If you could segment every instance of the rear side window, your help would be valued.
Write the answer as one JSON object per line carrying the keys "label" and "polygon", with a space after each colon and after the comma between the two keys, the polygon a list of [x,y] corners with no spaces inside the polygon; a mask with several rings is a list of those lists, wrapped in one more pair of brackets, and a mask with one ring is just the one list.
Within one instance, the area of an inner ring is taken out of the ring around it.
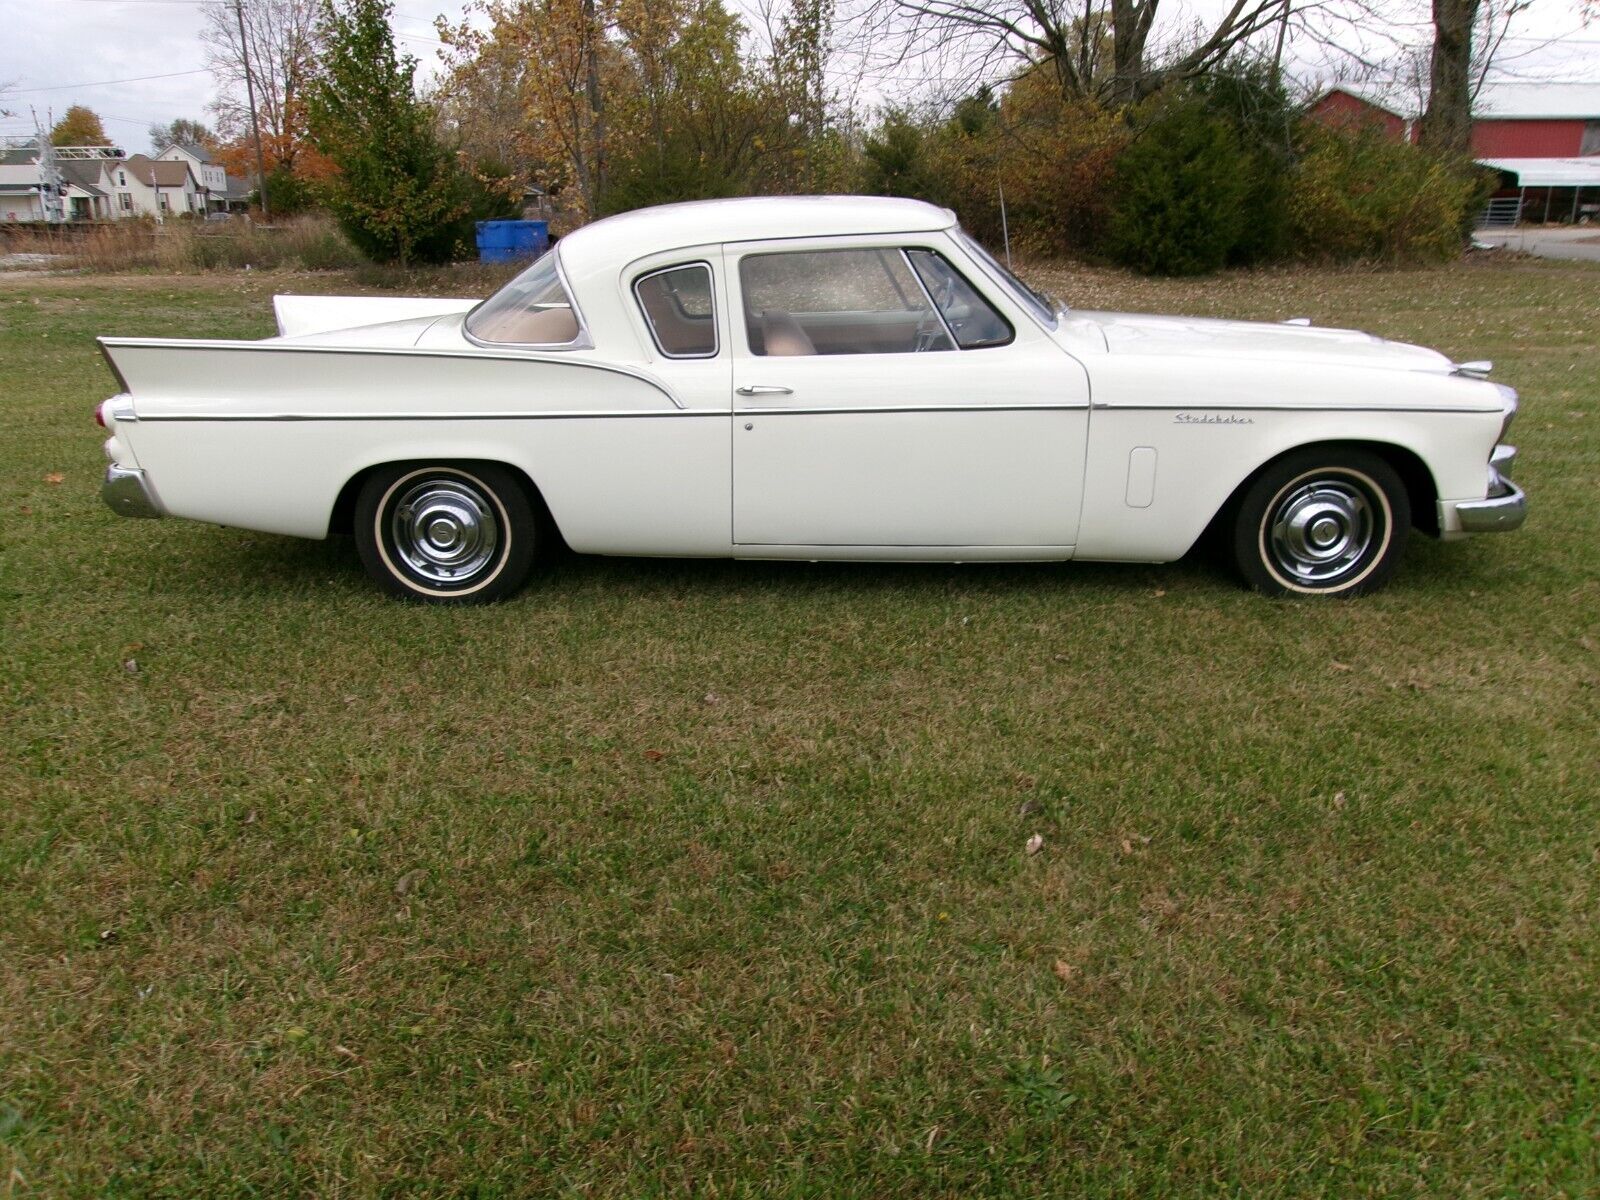
{"label": "rear side window", "polygon": [[922,249],[907,250],[907,256],[960,348],[966,350],[1005,345],[1014,339],[1014,329],[938,252]]}
{"label": "rear side window", "polygon": [[641,277],[634,282],[635,294],[657,346],[664,356],[677,358],[715,357],[718,350],[711,270],[704,262],[663,269]]}

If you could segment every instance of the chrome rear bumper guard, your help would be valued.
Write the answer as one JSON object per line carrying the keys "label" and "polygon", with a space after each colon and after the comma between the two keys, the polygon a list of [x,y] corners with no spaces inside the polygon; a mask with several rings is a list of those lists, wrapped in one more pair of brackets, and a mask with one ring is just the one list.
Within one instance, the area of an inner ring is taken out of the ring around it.
{"label": "chrome rear bumper guard", "polygon": [[159,518],[165,515],[150,487],[145,472],[140,469],[123,467],[113,463],[107,469],[101,492],[102,499],[111,510],[121,516],[133,518]]}
{"label": "chrome rear bumper guard", "polygon": [[1454,506],[1461,532],[1469,533],[1505,532],[1517,529],[1525,522],[1527,509],[1526,494],[1508,477],[1516,458],[1516,447],[1501,445],[1496,447],[1490,458],[1488,496],[1482,501],[1458,501]]}

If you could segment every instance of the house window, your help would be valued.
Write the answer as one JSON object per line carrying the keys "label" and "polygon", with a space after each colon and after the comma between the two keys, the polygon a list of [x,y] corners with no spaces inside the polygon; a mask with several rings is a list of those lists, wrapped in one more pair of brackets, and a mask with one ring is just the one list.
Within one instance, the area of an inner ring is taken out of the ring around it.
{"label": "house window", "polygon": [[126,179],[125,172],[118,172],[118,186],[126,186]]}
{"label": "house window", "polygon": [[133,202],[131,194],[127,192],[118,192],[118,202],[119,210],[123,212],[133,212]]}
{"label": "house window", "polygon": [[161,212],[165,212],[169,211],[169,200],[167,194],[158,192],[157,194],[158,206]]}

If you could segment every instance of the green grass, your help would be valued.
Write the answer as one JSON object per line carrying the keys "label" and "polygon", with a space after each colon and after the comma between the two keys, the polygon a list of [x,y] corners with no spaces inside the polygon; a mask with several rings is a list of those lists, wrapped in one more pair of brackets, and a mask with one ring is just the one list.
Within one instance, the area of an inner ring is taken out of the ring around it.
{"label": "green grass", "polygon": [[1101,1196],[1587,1196],[1600,1189],[1600,355],[1600,270],[1516,262],[1410,273],[1283,272],[1168,284],[1048,267],[1033,274],[1078,303],[1345,323],[1483,358],[1523,393],[1518,474],[1535,507],[1523,532],[1446,547],[1419,539],[1390,590],[1354,604],[1278,604],[1243,592],[1214,566],[891,567],[561,560],[516,601],[481,610],[420,609],[378,599],[346,542],[306,543],[186,523],[119,521],[97,499],[102,460],[90,408],[113,389],[92,334],[262,335],[272,290],[348,287],[340,277],[0,279],[0,1194],[66,1196],[428,1195]]}

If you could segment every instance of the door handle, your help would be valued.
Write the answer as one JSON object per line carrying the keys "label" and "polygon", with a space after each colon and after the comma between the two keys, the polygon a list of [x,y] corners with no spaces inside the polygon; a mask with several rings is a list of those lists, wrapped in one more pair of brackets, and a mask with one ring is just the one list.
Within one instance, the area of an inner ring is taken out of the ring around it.
{"label": "door handle", "polygon": [[736,389],[738,395],[750,397],[761,395],[793,395],[793,389],[785,386],[767,385],[744,385]]}

